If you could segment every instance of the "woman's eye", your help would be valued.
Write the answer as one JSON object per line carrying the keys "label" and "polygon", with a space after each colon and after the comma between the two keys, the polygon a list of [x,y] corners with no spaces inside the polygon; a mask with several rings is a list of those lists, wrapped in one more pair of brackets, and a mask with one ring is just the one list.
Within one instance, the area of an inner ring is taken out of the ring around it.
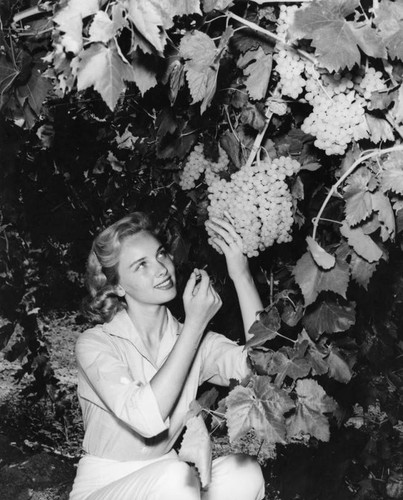
{"label": "woman's eye", "polygon": [[160,250],[159,255],[163,257],[166,257],[167,255],[167,251],[165,249],[161,249],[163,250]]}

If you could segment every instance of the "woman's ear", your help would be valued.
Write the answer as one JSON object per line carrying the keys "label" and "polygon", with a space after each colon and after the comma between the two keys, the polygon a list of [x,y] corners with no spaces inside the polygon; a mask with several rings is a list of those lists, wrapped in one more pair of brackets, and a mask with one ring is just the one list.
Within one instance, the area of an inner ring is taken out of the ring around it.
{"label": "woman's ear", "polygon": [[116,290],[116,294],[120,297],[124,297],[125,293],[126,293],[122,286],[121,285],[117,285]]}

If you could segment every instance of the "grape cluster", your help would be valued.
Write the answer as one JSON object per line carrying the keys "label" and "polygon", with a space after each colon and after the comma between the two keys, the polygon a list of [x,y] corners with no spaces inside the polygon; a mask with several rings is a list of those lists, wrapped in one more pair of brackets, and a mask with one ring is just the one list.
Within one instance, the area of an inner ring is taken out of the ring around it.
{"label": "grape cluster", "polygon": [[[303,90],[306,81],[303,75],[305,68],[305,62],[294,49],[283,44],[279,44],[272,59],[276,62],[276,71],[280,77],[279,88],[282,94],[295,99],[300,95]],[[277,27],[277,34],[281,39],[286,40],[287,32],[289,27],[293,21],[293,17],[298,8],[297,6],[287,6],[281,5]]]}
{"label": "grape cluster", "polygon": [[282,94],[295,99],[300,95],[304,88],[306,81],[304,77],[305,63],[296,51],[291,48],[285,47],[280,49],[274,54],[273,59],[276,63],[276,71],[280,77],[279,88]]}
{"label": "grape cluster", "polygon": [[209,185],[217,179],[219,178],[219,172],[226,170],[229,160],[227,155],[223,148],[219,147],[219,155],[218,162],[212,162],[205,157],[203,150],[203,145],[199,143],[194,148],[187,158],[185,165],[180,175],[180,179],[179,184],[183,190],[189,190],[194,188],[198,179],[204,174],[204,180],[207,185]]}
{"label": "grape cluster", "polygon": [[380,71],[376,71],[373,67],[369,67],[363,76],[358,76],[354,78],[355,87],[354,87],[368,102],[371,98],[372,93],[377,91],[379,92],[387,90],[387,86]]}
{"label": "grape cluster", "polygon": [[354,90],[354,83],[349,75],[339,78],[327,74],[314,76],[308,79],[305,87],[306,93],[304,98],[314,107],[311,113],[304,121],[300,130],[316,137],[315,146],[325,151],[327,155],[344,154],[348,144],[353,140],[358,140],[368,137],[368,131],[365,119],[365,99]]}
{"label": "grape cluster", "polygon": [[[301,170],[299,162],[289,157],[283,157],[272,160],[267,158],[263,161],[258,161],[254,166],[245,166],[230,176],[230,180],[218,179],[209,186],[209,205],[207,209],[209,217],[223,218],[226,210],[232,218],[235,229],[242,239],[244,253],[249,257],[257,256],[259,252],[273,245],[275,241],[279,243],[291,241],[290,231],[293,223],[293,209],[292,197],[285,179]],[[214,242],[215,233],[206,225],[209,238],[209,243],[220,253],[220,249]]]}

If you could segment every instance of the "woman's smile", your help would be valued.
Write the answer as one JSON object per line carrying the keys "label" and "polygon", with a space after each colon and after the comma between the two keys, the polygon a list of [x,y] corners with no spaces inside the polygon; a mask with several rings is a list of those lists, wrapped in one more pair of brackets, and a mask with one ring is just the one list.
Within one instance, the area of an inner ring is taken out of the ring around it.
{"label": "woman's smile", "polygon": [[160,281],[159,284],[155,285],[154,289],[155,288],[165,290],[167,290],[173,287],[174,285],[174,284],[171,277],[169,275],[168,277],[163,279],[163,281]]}

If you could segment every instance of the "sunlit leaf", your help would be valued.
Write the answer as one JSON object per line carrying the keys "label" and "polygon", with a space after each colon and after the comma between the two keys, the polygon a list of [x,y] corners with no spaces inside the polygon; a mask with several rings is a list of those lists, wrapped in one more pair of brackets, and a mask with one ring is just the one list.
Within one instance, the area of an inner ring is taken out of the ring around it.
{"label": "sunlit leaf", "polygon": [[392,2],[388,0],[383,0],[375,10],[375,17],[374,21],[392,59],[398,58],[398,59],[403,60],[403,26],[401,21],[403,18],[403,10],[401,2]]}
{"label": "sunlit leaf", "polygon": [[388,197],[381,192],[379,191],[372,194],[372,202],[373,208],[378,214],[378,218],[380,222],[384,225],[391,238],[393,239],[395,234],[395,218],[391,203]]}
{"label": "sunlit leaf", "polygon": [[281,324],[280,316],[278,311],[276,307],[271,307],[266,311],[262,311],[259,315],[258,319],[254,322],[249,330],[249,334],[254,336],[248,340],[245,345],[247,348],[264,344],[267,341],[272,339],[276,336]]}
{"label": "sunlit leaf", "polygon": [[371,141],[376,144],[381,143],[379,142],[394,141],[395,139],[394,132],[392,126],[385,119],[376,117],[368,113],[365,116],[368,126]]}
{"label": "sunlit leaf", "polygon": [[360,63],[361,57],[359,48],[368,55],[376,57],[382,57],[386,56],[384,45],[374,29],[368,24],[362,23],[358,24],[354,21],[347,21],[346,17],[350,16],[360,4],[357,0],[315,0],[295,13],[294,22],[289,31],[294,38],[304,38],[312,40],[312,46],[316,49],[315,53],[321,65],[330,71],[338,71],[344,68],[352,69],[354,65]]}
{"label": "sunlit leaf", "polygon": [[320,385],[313,379],[297,380],[296,391],[298,398],[296,408],[296,413],[287,419],[287,438],[294,440],[302,439],[307,435],[326,442],[330,439],[329,423],[327,417],[323,414],[334,412],[337,406],[335,401],[330,397],[326,393]]}
{"label": "sunlit leaf", "polygon": [[372,203],[372,199],[370,194],[367,189],[363,189],[355,190],[351,189],[346,192],[344,197],[346,202],[345,208],[346,220],[350,226],[354,226],[361,222],[370,216],[373,210]]}
{"label": "sunlit leaf", "polygon": [[227,408],[226,416],[227,418],[228,434],[231,442],[235,442],[253,428],[260,439],[265,439],[270,443],[285,443],[285,432],[286,434],[284,415],[286,413],[294,407],[294,403],[285,391],[277,388],[272,385],[269,377],[261,376],[255,376],[251,384],[245,387],[239,385],[232,390],[226,398]]}
{"label": "sunlit leaf", "polygon": [[340,354],[338,348],[332,345],[329,348],[329,353],[325,358],[327,363],[329,367],[328,374],[333,378],[339,382],[344,383],[348,383],[351,379],[352,375],[352,371],[347,363]]}
{"label": "sunlit leaf", "polygon": [[225,10],[225,9],[233,4],[233,0],[202,0],[203,10],[205,13],[210,12],[213,10]]}

